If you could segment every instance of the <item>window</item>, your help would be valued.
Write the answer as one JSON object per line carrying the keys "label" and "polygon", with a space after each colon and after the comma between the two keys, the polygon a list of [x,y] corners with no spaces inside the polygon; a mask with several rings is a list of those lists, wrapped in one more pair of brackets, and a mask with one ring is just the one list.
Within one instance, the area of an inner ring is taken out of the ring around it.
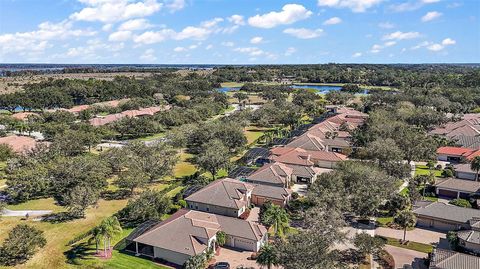
{"label": "window", "polygon": [[209,212],[209,207],[208,208],[207,206],[206,211]]}
{"label": "window", "polygon": [[195,206],[195,209],[198,209],[198,206]]}

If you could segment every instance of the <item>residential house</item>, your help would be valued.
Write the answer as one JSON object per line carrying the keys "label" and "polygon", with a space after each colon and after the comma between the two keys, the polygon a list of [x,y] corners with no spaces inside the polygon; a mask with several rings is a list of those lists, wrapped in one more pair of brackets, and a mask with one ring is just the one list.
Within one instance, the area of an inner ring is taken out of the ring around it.
{"label": "residential house", "polygon": [[430,134],[439,136],[444,137],[450,140],[455,141],[456,145],[466,148],[480,150],[480,113],[473,113],[471,114],[465,114],[460,121],[450,122],[436,128],[430,132]]}
{"label": "residential house", "polygon": [[471,252],[478,254],[480,254],[480,218],[475,218],[471,220],[470,221],[470,229],[468,230],[461,230],[457,232],[457,234],[459,241],[459,246],[465,250]]}
{"label": "residential house", "polygon": [[413,212],[417,218],[417,226],[446,231],[464,229],[470,229],[470,220],[477,218],[480,218],[480,210],[469,208],[465,208],[447,204],[440,202],[423,202],[415,206]]}
{"label": "residential house", "polygon": [[469,269],[480,268],[480,257],[475,256],[461,253],[445,249],[435,248],[430,256],[430,260],[429,269]]}
{"label": "residential house", "polygon": [[135,117],[150,116],[155,114],[161,111],[168,110],[172,108],[168,105],[164,106],[160,106],[144,108],[136,110],[127,110],[120,113],[112,114],[102,117],[96,117],[89,120],[90,124],[94,126],[100,126],[108,124],[119,120],[125,117]]}
{"label": "residential house", "polygon": [[254,186],[248,183],[229,178],[217,180],[185,198],[189,209],[191,209],[234,217],[239,217],[249,208]]}
{"label": "residential house", "polygon": [[258,206],[262,206],[264,203],[269,202],[276,205],[283,207],[287,205],[291,198],[292,190],[286,188],[266,185],[257,184],[253,190],[252,195],[252,203]]}
{"label": "residential house", "polygon": [[477,178],[477,172],[472,170],[470,167],[471,167],[471,164],[470,163],[467,163],[463,164],[455,164],[454,166],[455,176],[460,179],[471,180],[476,180]]}
{"label": "residential house", "polygon": [[256,184],[267,185],[285,188],[289,188],[290,184],[292,180],[293,169],[284,164],[280,163],[271,163],[265,165],[247,177],[245,181]]}
{"label": "residential house", "polygon": [[156,223],[146,223],[140,226],[131,233],[126,239],[127,246],[125,250],[144,256],[161,260],[180,265],[183,265],[190,257],[204,253],[210,249],[216,249],[216,236],[219,231],[223,231],[226,235],[226,246],[242,250],[253,251],[257,251],[268,241],[268,236],[267,229],[262,225],[244,220],[235,218],[197,211],[185,209],[181,209],[164,221]]}
{"label": "residential house", "polygon": [[476,150],[468,148],[447,146],[445,147],[441,147],[437,149],[437,159],[440,161],[445,161],[457,163],[467,160],[467,161],[471,160],[476,156],[480,156],[480,150]]}
{"label": "residential house", "polygon": [[466,180],[451,178],[444,180],[440,180],[435,186],[435,190],[436,194],[440,197],[453,198],[457,198],[468,199],[471,194],[480,193],[480,182],[470,180]]}

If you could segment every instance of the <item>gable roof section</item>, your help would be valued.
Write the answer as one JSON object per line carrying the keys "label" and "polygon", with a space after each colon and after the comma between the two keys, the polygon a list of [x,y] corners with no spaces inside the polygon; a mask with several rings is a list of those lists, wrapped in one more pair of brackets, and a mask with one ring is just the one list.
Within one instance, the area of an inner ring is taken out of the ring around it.
{"label": "gable roof section", "polygon": [[449,146],[445,147],[441,147],[437,149],[437,154],[452,155],[463,157],[467,159],[468,160],[470,160],[477,156],[480,156],[480,150],[475,150],[470,148],[456,147],[452,147]]}
{"label": "gable roof section", "polygon": [[480,268],[480,257],[478,257],[444,249],[437,248],[433,250],[430,266],[431,269],[465,269]]}
{"label": "gable roof section", "polygon": [[461,223],[467,223],[470,219],[475,218],[480,218],[480,210],[475,209],[458,207],[453,205],[449,205],[439,202],[435,202],[418,208],[413,211],[416,215],[430,217],[447,220],[454,221]]}
{"label": "gable roof section", "polygon": [[180,209],[168,219],[153,226],[131,240],[137,242],[193,256],[202,253],[208,246],[204,243],[211,238],[219,231],[223,231],[228,235],[245,238],[246,239],[258,241],[268,232],[264,226],[244,220],[197,211],[193,211],[185,209]]}
{"label": "gable roof section", "polygon": [[259,184],[257,185],[256,185],[252,193],[254,195],[270,198],[278,200],[284,201],[290,196],[293,191],[289,189],[281,187],[270,186],[266,185]]}
{"label": "gable roof section", "polygon": [[288,177],[292,176],[293,170],[284,164],[280,163],[271,163],[265,165],[258,170],[247,177],[251,181],[267,183],[274,184],[280,184],[284,185],[286,182]]}
{"label": "gable roof section", "polygon": [[338,153],[325,151],[315,151],[307,150],[300,148],[278,147],[271,150],[271,154],[275,155],[270,158],[278,162],[289,164],[312,166],[314,161],[329,161],[333,162],[340,161],[347,159],[347,156]]}
{"label": "gable roof section", "polygon": [[247,192],[253,190],[254,186],[234,179],[226,178],[224,179],[216,180],[205,187],[194,193],[186,198],[184,199],[187,201],[195,202],[219,206],[228,208],[237,209],[241,208],[246,205],[247,202],[243,200],[243,199]]}
{"label": "gable roof section", "polygon": [[452,178],[449,178],[434,185],[438,188],[444,188],[448,189],[453,190],[470,193],[475,193],[479,191],[480,189],[480,182],[473,181],[469,180],[465,180]]}
{"label": "gable roof section", "polygon": [[324,144],[322,139],[318,137],[308,133],[306,133],[303,135],[298,137],[286,145],[287,147],[296,148],[301,148],[307,150],[324,150],[327,148]]}

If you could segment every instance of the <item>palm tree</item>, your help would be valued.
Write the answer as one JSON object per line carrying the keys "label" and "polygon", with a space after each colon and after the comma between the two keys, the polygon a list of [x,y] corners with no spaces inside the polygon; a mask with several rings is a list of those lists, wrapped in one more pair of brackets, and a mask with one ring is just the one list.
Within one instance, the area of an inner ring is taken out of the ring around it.
{"label": "palm tree", "polygon": [[476,171],[476,173],[475,180],[478,181],[480,168],[480,156],[476,156],[476,158],[475,156],[471,162],[470,168],[475,171]]}
{"label": "palm tree", "polygon": [[395,217],[394,218],[394,222],[400,226],[404,229],[403,241],[405,241],[406,237],[406,232],[407,228],[410,228],[415,226],[416,222],[416,217],[412,211],[410,210],[402,210],[404,211],[399,211]]}
{"label": "palm tree", "polygon": [[277,255],[276,250],[272,245],[266,244],[260,248],[259,255],[257,256],[256,263],[260,265],[261,266],[267,266],[268,269],[271,269],[272,264],[273,265],[278,265],[278,259]]}
{"label": "palm tree", "polygon": [[[107,255],[107,248],[109,251],[110,247],[111,239],[122,232],[122,229],[120,224],[118,220],[114,215],[103,220],[99,226],[97,226],[98,230],[97,233],[98,238],[103,238],[104,242],[104,252],[105,258]],[[108,245],[108,249],[107,247],[107,243]]]}
{"label": "palm tree", "polygon": [[263,212],[262,217],[262,223],[264,223],[270,226],[273,225],[274,227],[274,234],[277,236],[283,236],[284,232],[284,229],[288,227],[289,225],[289,218],[287,213],[284,209],[279,206],[272,204],[266,208],[265,212]]}

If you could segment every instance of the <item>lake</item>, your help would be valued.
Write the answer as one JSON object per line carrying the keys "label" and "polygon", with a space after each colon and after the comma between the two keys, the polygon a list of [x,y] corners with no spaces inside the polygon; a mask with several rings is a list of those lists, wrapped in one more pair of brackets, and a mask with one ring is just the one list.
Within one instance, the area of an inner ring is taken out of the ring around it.
{"label": "lake", "polygon": [[[332,91],[337,91],[341,89],[341,86],[318,85],[297,85],[293,84],[295,85],[290,85],[291,88],[297,89],[312,89],[316,90],[317,93],[326,93]],[[240,89],[242,87],[222,87],[217,89],[221,92],[225,92],[236,91]]]}

